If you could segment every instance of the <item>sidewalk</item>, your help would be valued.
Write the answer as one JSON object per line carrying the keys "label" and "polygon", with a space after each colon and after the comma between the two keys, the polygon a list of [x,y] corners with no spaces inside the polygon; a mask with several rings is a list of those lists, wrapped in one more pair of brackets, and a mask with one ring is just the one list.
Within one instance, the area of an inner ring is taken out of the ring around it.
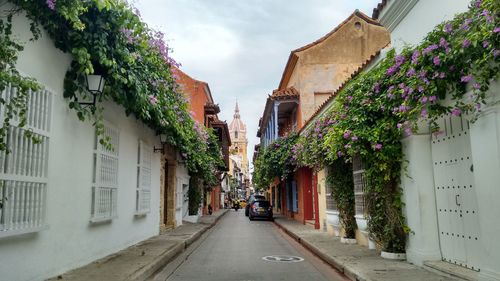
{"label": "sidewalk", "polygon": [[327,263],[342,272],[352,280],[367,281],[399,281],[403,280],[408,281],[433,281],[456,280],[436,274],[419,267],[403,261],[394,261],[381,258],[379,252],[359,245],[349,245],[341,243],[339,238],[325,232],[313,229],[296,221],[282,217],[275,217],[275,223],[289,235],[314,253]]}
{"label": "sidewalk", "polygon": [[161,235],[155,236],[118,252],[84,266],[65,273],[61,276],[50,279],[48,280],[66,280],[77,281],[100,280],[112,281],[135,280],[144,280],[161,268],[179,254],[200,237],[203,233],[216,224],[219,219],[229,210],[223,208],[209,216],[202,216],[197,224],[185,223],[179,227],[169,231]]}

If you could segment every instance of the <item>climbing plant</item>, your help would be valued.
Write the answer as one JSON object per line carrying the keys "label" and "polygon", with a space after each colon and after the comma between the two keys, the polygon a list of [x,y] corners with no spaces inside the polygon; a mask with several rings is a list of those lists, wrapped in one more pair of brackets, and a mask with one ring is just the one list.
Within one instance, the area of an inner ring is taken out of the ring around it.
{"label": "climbing plant", "polygon": [[[394,49],[371,70],[361,72],[336,93],[336,97],[329,109],[315,126],[310,126],[298,142],[297,165],[319,166],[341,159],[349,163],[354,155],[359,155],[364,164],[365,168],[368,227],[373,239],[382,244],[385,251],[404,252],[406,236],[409,230],[405,225],[405,219],[402,213],[403,205],[399,183],[404,156],[402,151],[401,138],[413,134],[422,122],[430,124],[432,133],[439,134],[441,129],[437,126],[437,119],[446,114],[457,116],[467,114],[473,121],[489,101],[487,95],[491,82],[498,79],[500,67],[500,28],[499,24],[500,2],[492,0],[472,1],[468,12],[456,15],[452,20],[441,23],[425,37],[418,46],[407,46],[397,55]],[[446,99],[452,104],[440,102]]]}
{"label": "climbing plant", "polygon": [[[170,55],[171,50],[165,42],[163,33],[149,28],[142,20],[138,11],[124,1],[114,0],[36,0],[32,1],[16,0],[9,0],[15,7],[7,11],[8,15],[2,22],[0,47],[2,51],[0,90],[9,85],[19,88],[18,95],[9,101],[7,119],[0,134],[0,149],[5,150],[5,130],[14,116],[19,116],[20,124],[24,126],[27,100],[26,93],[41,87],[32,79],[22,78],[14,68],[17,56],[22,49],[21,45],[13,41],[10,21],[15,13],[23,12],[32,22],[31,27],[34,41],[44,34],[41,28],[50,36],[57,48],[71,55],[73,60],[64,80],[64,97],[68,99],[68,106],[75,111],[80,120],[92,120],[99,135],[103,133],[103,116],[106,109],[102,102],[108,100],[113,101],[124,108],[126,115],[133,115],[158,133],[167,134],[169,143],[177,148],[182,155],[191,174],[197,174],[207,182],[214,182],[213,173],[219,160],[220,153],[213,151],[217,149],[210,145],[208,140],[211,133],[195,123],[187,110],[188,102],[175,80],[175,71],[179,65]],[[84,86],[85,74],[101,74],[106,80],[106,86],[102,95],[95,106],[81,106],[79,101],[89,99],[89,94]],[[106,138],[101,138],[101,143],[107,144]]]}
{"label": "climbing plant", "polygon": [[327,183],[331,188],[332,192],[332,196],[336,204],[339,215],[341,225],[345,232],[345,238],[355,238],[355,231],[357,227],[355,216],[355,207],[354,186],[352,172],[352,163],[343,161],[343,159],[337,159],[327,166]]}
{"label": "climbing plant", "polygon": [[260,189],[266,189],[273,181],[276,178],[283,180],[291,176],[295,168],[293,157],[292,148],[295,144],[299,135],[294,134],[278,139],[259,151],[254,163],[253,183]]}

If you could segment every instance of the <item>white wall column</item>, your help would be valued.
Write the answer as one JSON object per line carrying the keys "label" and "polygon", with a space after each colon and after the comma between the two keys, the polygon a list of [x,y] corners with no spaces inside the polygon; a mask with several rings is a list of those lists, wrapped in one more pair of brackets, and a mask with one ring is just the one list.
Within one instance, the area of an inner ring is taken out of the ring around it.
{"label": "white wall column", "polygon": [[402,170],[401,182],[403,190],[403,199],[405,203],[404,211],[408,225],[411,229],[407,245],[407,255],[408,261],[421,266],[424,261],[433,260],[441,260],[441,255],[439,243],[436,203],[434,186],[431,145],[431,134],[419,134],[410,136],[402,140],[403,152],[408,162],[407,170]]}
{"label": "white wall column", "polygon": [[500,245],[499,241],[500,229],[500,220],[499,222],[500,206],[499,202],[500,196],[500,105],[485,109],[476,122],[471,124],[471,144],[474,176],[479,211],[478,212],[481,238],[483,248],[479,280],[500,280]]}

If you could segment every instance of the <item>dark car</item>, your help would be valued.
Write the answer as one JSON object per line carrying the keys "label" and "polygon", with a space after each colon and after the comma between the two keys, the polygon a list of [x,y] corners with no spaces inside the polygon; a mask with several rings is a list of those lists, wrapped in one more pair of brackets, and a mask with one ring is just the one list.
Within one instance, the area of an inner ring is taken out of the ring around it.
{"label": "dark car", "polygon": [[269,201],[255,201],[250,205],[249,212],[249,218],[250,220],[254,220],[256,218],[265,218],[272,221],[273,219],[273,212],[272,207]]}
{"label": "dark car", "polygon": [[249,209],[251,204],[256,201],[262,201],[266,200],[265,196],[261,195],[257,195],[253,194],[251,195],[250,195],[247,201],[247,204],[245,208],[245,216],[249,216]]}

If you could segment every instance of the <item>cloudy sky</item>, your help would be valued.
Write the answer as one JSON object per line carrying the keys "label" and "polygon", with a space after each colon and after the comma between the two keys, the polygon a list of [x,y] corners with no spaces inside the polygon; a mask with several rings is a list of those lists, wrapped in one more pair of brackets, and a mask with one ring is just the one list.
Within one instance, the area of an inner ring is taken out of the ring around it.
{"label": "cloudy sky", "polygon": [[167,41],[174,52],[172,56],[183,65],[181,69],[193,78],[208,82],[214,99],[221,107],[219,118],[229,123],[233,118],[235,102],[238,101],[242,120],[247,124],[249,145],[248,156],[251,160],[254,145],[258,143],[256,135],[258,120],[262,114],[266,98],[278,85],[287,60],[291,50],[301,47],[314,41],[333,29],[356,9],[370,16],[373,9],[380,0],[137,0],[133,3],[141,12],[143,20],[155,29],[165,32]]}

